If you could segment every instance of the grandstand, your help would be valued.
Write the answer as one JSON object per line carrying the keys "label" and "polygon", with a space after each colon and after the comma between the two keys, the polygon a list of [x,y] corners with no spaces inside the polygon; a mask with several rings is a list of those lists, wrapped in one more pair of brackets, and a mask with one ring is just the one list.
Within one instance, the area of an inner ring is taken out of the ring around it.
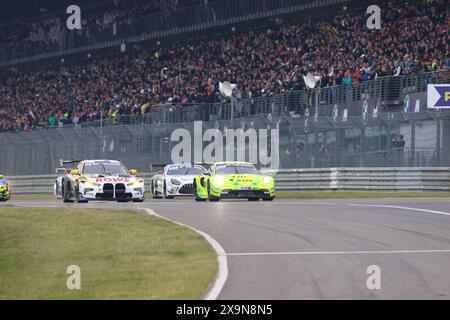
{"label": "grandstand", "polygon": [[[332,0],[322,1],[287,1],[254,0],[246,2],[230,0],[212,1],[179,1],[126,0],[114,2],[99,1],[97,5],[88,5],[83,15],[83,29],[74,33],[64,29],[64,21],[58,8],[46,9],[30,25],[30,18],[22,17],[7,24],[0,34],[0,61],[2,65],[0,93],[0,132],[9,133],[41,131],[48,128],[146,124],[159,125],[191,122],[195,120],[214,121],[253,118],[302,118],[313,113],[317,117],[329,117],[337,104],[340,118],[345,108],[347,117],[361,117],[361,103],[367,100],[371,114],[403,111],[406,97],[423,102],[416,111],[426,111],[424,92],[428,83],[449,83],[448,2],[443,0],[418,1],[382,1],[382,30],[367,30],[366,25],[365,2]],[[218,84],[224,81],[235,83],[239,89],[231,108],[229,99],[221,95]],[[306,88],[304,78],[310,72],[321,79],[315,90]],[[153,20],[157,16],[164,17],[164,22]],[[429,114],[423,119],[431,119]]]}

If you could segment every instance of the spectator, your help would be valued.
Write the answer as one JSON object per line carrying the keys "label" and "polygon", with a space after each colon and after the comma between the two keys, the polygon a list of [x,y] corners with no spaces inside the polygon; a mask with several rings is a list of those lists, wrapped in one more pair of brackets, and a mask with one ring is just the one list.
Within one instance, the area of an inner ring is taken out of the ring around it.
{"label": "spectator", "polygon": [[[320,86],[324,87],[346,85],[346,100],[353,101],[353,86],[383,76],[435,71],[444,79],[449,64],[448,13],[444,0],[431,0],[397,4],[390,2],[381,30],[370,31],[361,23],[363,16],[344,12],[327,21],[312,23],[281,25],[273,29],[244,32],[224,38],[205,40],[198,43],[180,44],[159,47],[156,51],[139,50],[131,56],[117,56],[97,59],[86,64],[70,65],[52,69],[44,68],[38,71],[18,73],[0,81],[0,97],[1,131],[29,131],[40,126],[51,126],[49,114],[54,113],[58,125],[80,123],[84,121],[99,120],[103,111],[106,118],[116,118],[122,114],[146,114],[154,104],[165,105],[169,108],[176,104],[220,103],[222,98],[218,89],[219,81],[229,81],[238,85],[245,97],[253,100],[304,88],[303,76],[310,72],[323,75]],[[117,10],[113,9],[107,21],[128,21],[127,10]],[[174,2],[160,3],[157,8],[192,3],[188,1]],[[101,28],[104,22],[103,15],[96,17],[96,28]],[[334,103],[338,93],[331,89],[331,98]],[[32,38],[41,38],[40,28]],[[144,12],[152,12],[156,9],[151,5]],[[202,118],[209,119],[210,114],[204,114]],[[56,26],[52,33],[58,34]]]}

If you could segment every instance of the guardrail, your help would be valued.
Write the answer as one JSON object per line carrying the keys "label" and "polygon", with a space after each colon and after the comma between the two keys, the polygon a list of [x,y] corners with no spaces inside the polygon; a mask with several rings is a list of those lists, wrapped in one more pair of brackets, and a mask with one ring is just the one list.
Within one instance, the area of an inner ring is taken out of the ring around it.
{"label": "guardrail", "polygon": [[450,168],[442,167],[431,168],[336,168],[314,169],[299,169],[279,170],[276,174],[277,189],[284,191],[362,191],[409,192],[450,192]]}
{"label": "guardrail", "polygon": [[[278,190],[283,191],[369,191],[402,192],[450,192],[450,167],[429,168],[334,168],[312,169],[286,169],[275,171],[263,171],[275,176]],[[36,176],[20,176],[10,177],[13,194],[53,194],[53,186],[57,175],[38,175]],[[138,176],[144,178],[147,193],[150,189],[150,179],[153,173],[143,173]]]}

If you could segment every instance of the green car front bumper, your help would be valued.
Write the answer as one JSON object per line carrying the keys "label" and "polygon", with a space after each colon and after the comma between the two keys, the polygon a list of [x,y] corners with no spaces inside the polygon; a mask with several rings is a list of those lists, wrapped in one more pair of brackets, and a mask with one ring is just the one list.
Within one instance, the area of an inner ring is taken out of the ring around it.
{"label": "green car front bumper", "polygon": [[[224,198],[228,198],[271,199],[275,198],[275,184],[272,178],[268,183],[264,183],[263,178],[255,179],[251,182],[242,183],[238,182],[232,182],[225,178],[222,184],[215,183],[214,177],[200,177],[196,180],[195,197],[198,199],[207,199],[212,197],[217,199]],[[207,187],[209,183],[209,188]]]}

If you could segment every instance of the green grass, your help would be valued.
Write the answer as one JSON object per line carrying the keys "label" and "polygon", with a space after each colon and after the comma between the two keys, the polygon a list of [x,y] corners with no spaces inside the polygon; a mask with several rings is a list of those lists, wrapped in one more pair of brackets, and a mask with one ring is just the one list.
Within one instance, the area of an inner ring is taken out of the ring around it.
{"label": "green grass", "polygon": [[377,192],[373,191],[361,192],[328,191],[317,191],[313,192],[305,191],[279,191],[275,194],[277,199],[344,199],[367,198],[371,199],[394,198],[450,198],[450,193],[426,193],[404,192]]}
{"label": "green grass", "polygon": [[45,201],[50,200],[56,200],[56,197],[52,194],[13,194],[12,196],[12,200],[24,201],[33,200],[41,200]]}
{"label": "green grass", "polygon": [[[130,211],[112,211],[88,209],[14,208],[5,206],[0,209],[0,299],[197,299],[203,296],[214,279],[218,269],[216,255],[208,243],[198,234],[188,229],[155,217]],[[81,270],[81,290],[70,290],[66,288],[67,277],[66,270],[69,265],[78,265]]]}

